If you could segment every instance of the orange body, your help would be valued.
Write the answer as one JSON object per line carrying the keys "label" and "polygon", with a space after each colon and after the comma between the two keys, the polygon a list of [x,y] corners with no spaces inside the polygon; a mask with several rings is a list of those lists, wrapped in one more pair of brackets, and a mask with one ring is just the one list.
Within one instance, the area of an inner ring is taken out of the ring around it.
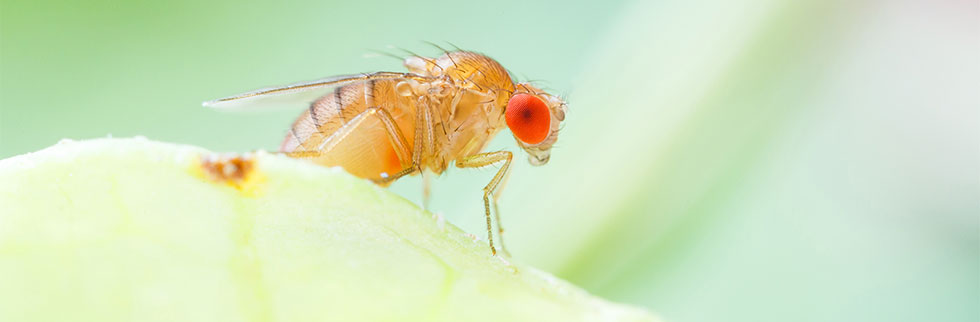
{"label": "orange body", "polygon": [[325,166],[340,166],[352,174],[385,185],[403,176],[417,174],[425,170],[438,174],[443,173],[451,162],[462,169],[502,164],[501,168],[483,190],[483,197],[491,252],[496,254],[491,233],[490,208],[491,198],[496,203],[498,188],[507,174],[513,155],[510,151],[481,152],[490,140],[503,128],[510,128],[518,144],[529,156],[529,161],[536,166],[547,163],[566,110],[565,103],[559,98],[528,84],[515,84],[506,70],[499,63],[481,54],[465,51],[447,52],[436,58],[410,56],[403,61],[409,73],[383,72],[332,77],[314,81],[262,89],[203,103],[207,106],[223,108],[265,104],[278,98],[297,98],[309,106],[294,123],[279,149],[291,157],[304,158]]}
{"label": "orange body", "polygon": [[400,157],[390,141],[380,120],[374,118],[366,119],[330,150],[310,158],[316,163],[328,166],[340,166],[354,175],[379,181],[411,165],[416,128],[416,116],[421,105],[431,110],[432,138],[426,138],[421,153],[421,167],[436,173],[442,173],[451,161],[480,152],[493,136],[504,128],[503,115],[508,98],[516,87],[505,69],[492,59],[472,52],[455,52],[427,62],[414,56],[405,62],[414,73],[433,78],[426,82],[402,79],[387,79],[373,80],[342,86],[316,100],[295,122],[280,148],[284,152],[317,151],[321,145],[349,121],[370,107],[375,106],[388,112],[401,130],[409,150],[407,156]]}

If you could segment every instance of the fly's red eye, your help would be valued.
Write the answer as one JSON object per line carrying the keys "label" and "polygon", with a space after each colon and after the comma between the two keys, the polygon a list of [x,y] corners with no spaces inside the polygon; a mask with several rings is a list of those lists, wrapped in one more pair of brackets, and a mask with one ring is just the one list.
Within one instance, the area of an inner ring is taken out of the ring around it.
{"label": "fly's red eye", "polygon": [[547,106],[542,100],[535,96],[522,93],[512,96],[508,102],[505,116],[507,125],[515,136],[524,143],[532,145],[542,142],[549,135],[551,118],[549,110]]}

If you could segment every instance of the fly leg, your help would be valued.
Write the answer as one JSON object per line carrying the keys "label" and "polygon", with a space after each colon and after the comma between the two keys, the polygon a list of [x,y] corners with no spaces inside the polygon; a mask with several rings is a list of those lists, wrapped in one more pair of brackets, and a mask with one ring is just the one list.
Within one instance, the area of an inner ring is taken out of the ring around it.
{"label": "fly leg", "polygon": [[[492,254],[496,256],[496,250],[493,244],[490,205],[490,196],[494,194],[494,200],[497,199],[495,192],[508,171],[512,160],[512,153],[508,151],[496,151],[471,155],[456,161],[456,166],[460,168],[476,168],[491,165],[503,161],[503,165],[497,172],[492,179],[483,189],[483,196],[488,235],[488,240]],[[498,227],[500,226],[499,215],[497,218],[498,223]]]}
{"label": "fly leg", "polygon": [[[434,133],[431,118],[431,113],[429,110],[424,97],[419,99],[416,109],[414,140],[413,148],[411,155],[411,164],[402,170],[385,178],[379,180],[375,180],[376,183],[383,184],[391,182],[399,178],[417,172],[422,172],[422,159],[424,151],[431,151]],[[396,125],[389,115],[385,115],[391,122],[393,128],[398,129],[397,123]]]}
{"label": "fly leg", "polygon": [[422,199],[423,209],[428,210],[429,208],[429,202],[431,195],[431,188],[430,190],[431,185],[430,176],[433,174],[425,172],[421,173],[422,178],[423,192]]}
{"label": "fly leg", "polygon": [[510,257],[510,254],[505,245],[503,236],[504,230],[500,217],[499,202],[500,196],[504,188],[509,180],[511,172],[510,173],[509,168],[493,195],[493,209],[498,229],[498,237],[501,250],[504,255]]}
{"label": "fly leg", "polygon": [[[416,151],[418,151],[420,165],[422,153],[431,153],[434,149],[434,126],[432,123],[432,115],[426,104],[418,104],[417,118],[416,137]],[[431,193],[430,187],[431,187],[430,177],[431,173],[424,172],[419,165],[418,170],[422,177],[423,191],[422,201],[423,209],[428,210]],[[445,126],[444,121],[442,126]]]}
{"label": "fly leg", "polygon": [[391,115],[387,110],[376,107],[368,109],[377,111],[376,115],[384,126],[390,142],[403,166],[406,165],[408,160],[412,160],[411,152],[408,147],[406,140],[402,131]]}
{"label": "fly leg", "polygon": [[405,164],[405,160],[409,160],[411,152],[408,148],[404,135],[397,123],[395,123],[389,112],[384,109],[377,107],[370,107],[356,116],[344,125],[322,143],[314,150],[285,152],[285,154],[291,157],[302,158],[313,158],[321,156],[328,153],[341,141],[350,134],[369,117],[375,116],[380,120],[384,127],[390,142],[395,151],[398,158]]}

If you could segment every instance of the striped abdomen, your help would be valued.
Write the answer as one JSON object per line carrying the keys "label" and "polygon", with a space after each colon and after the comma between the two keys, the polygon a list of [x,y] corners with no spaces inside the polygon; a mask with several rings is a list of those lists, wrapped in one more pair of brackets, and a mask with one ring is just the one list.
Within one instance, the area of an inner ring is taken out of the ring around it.
{"label": "striped abdomen", "polygon": [[[400,96],[395,93],[394,87],[398,80],[376,80],[339,87],[313,102],[307,111],[303,112],[294,123],[280,147],[281,152],[314,152],[308,154],[315,163],[327,166],[340,166],[350,173],[360,177],[371,179],[379,179],[397,172],[411,164],[411,160],[401,160],[395,151],[382,123],[375,117],[367,117],[352,130],[349,135],[342,137],[332,136],[370,106],[376,106],[389,112],[401,129],[411,149],[414,136],[414,101],[410,98]],[[328,146],[334,146],[328,150],[324,150]],[[336,145],[329,141],[337,141]]]}

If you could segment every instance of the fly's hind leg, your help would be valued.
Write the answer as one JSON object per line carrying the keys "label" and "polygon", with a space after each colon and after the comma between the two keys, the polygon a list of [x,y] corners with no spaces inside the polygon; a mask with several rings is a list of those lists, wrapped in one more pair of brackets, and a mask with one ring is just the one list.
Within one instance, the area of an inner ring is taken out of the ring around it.
{"label": "fly's hind leg", "polygon": [[[428,151],[432,149],[433,126],[431,120],[431,115],[424,98],[420,98],[416,109],[415,126],[415,134],[413,148],[411,155],[411,163],[404,169],[390,176],[375,181],[376,183],[383,184],[391,182],[399,178],[417,172],[422,172],[422,158],[424,151]],[[389,128],[388,122],[391,124],[390,128],[398,129],[398,136],[404,138],[402,133],[389,114],[385,111],[382,117],[388,120],[381,120],[386,123],[386,129]],[[393,131],[389,130],[390,137]]]}
{"label": "fly's hind leg", "polygon": [[[297,158],[312,158],[319,157],[330,152],[340,142],[349,135],[361,124],[369,117],[374,116],[380,120],[384,127],[390,142],[397,156],[404,166],[408,160],[414,160],[408,147],[403,133],[397,123],[395,123],[390,113],[382,108],[376,107],[370,107],[356,116],[345,124],[333,134],[322,142],[315,150],[309,150],[285,152],[286,155]],[[393,180],[413,172],[408,170],[413,170],[417,167],[413,165],[391,176],[381,180]]]}
{"label": "fly's hind leg", "polygon": [[[487,226],[489,246],[493,255],[496,255],[496,250],[493,243],[490,204],[490,198],[492,194],[496,203],[497,197],[495,193],[498,187],[504,179],[509,169],[512,158],[512,153],[508,151],[497,151],[484,153],[468,156],[456,161],[456,166],[460,168],[476,168],[491,165],[503,161],[503,165],[497,172],[490,182],[483,188],[483,196]],[[500,227],[500,220],[498,215],[497,219],[498,223],[498,227]]]}
{"label": "fly's hind leg", "polygon": [[[433,150],[432,112],[429,110],[426,97],[420,97],[417,105],[415,109],[415,139],[412,150],[412,163],[397,173],[388,177],[374,181],[380,184],[391,182],[405,176],[417,172],[422,172],[422,153]],[[385,112],[385,116],[390,122],[393,128],[398,129],[398,125],[391,119],[391,115]]]}
{"label": "fly's hind leg", "polygon": [[383,124],[385,128],[392,145],[395,149],[397,155],[402,164],[405,168],[398,172],[389,176],[375,181],[378,183],[387,183],[420,170],[418,159],[415,155],[418,154],[418,143],[415,144],[416,148],[413,150],[408,150],[407,142],[401,129],[395,121],[388,111],[380,108],[375,107],[371,109],[377,110],[377,116]]}

